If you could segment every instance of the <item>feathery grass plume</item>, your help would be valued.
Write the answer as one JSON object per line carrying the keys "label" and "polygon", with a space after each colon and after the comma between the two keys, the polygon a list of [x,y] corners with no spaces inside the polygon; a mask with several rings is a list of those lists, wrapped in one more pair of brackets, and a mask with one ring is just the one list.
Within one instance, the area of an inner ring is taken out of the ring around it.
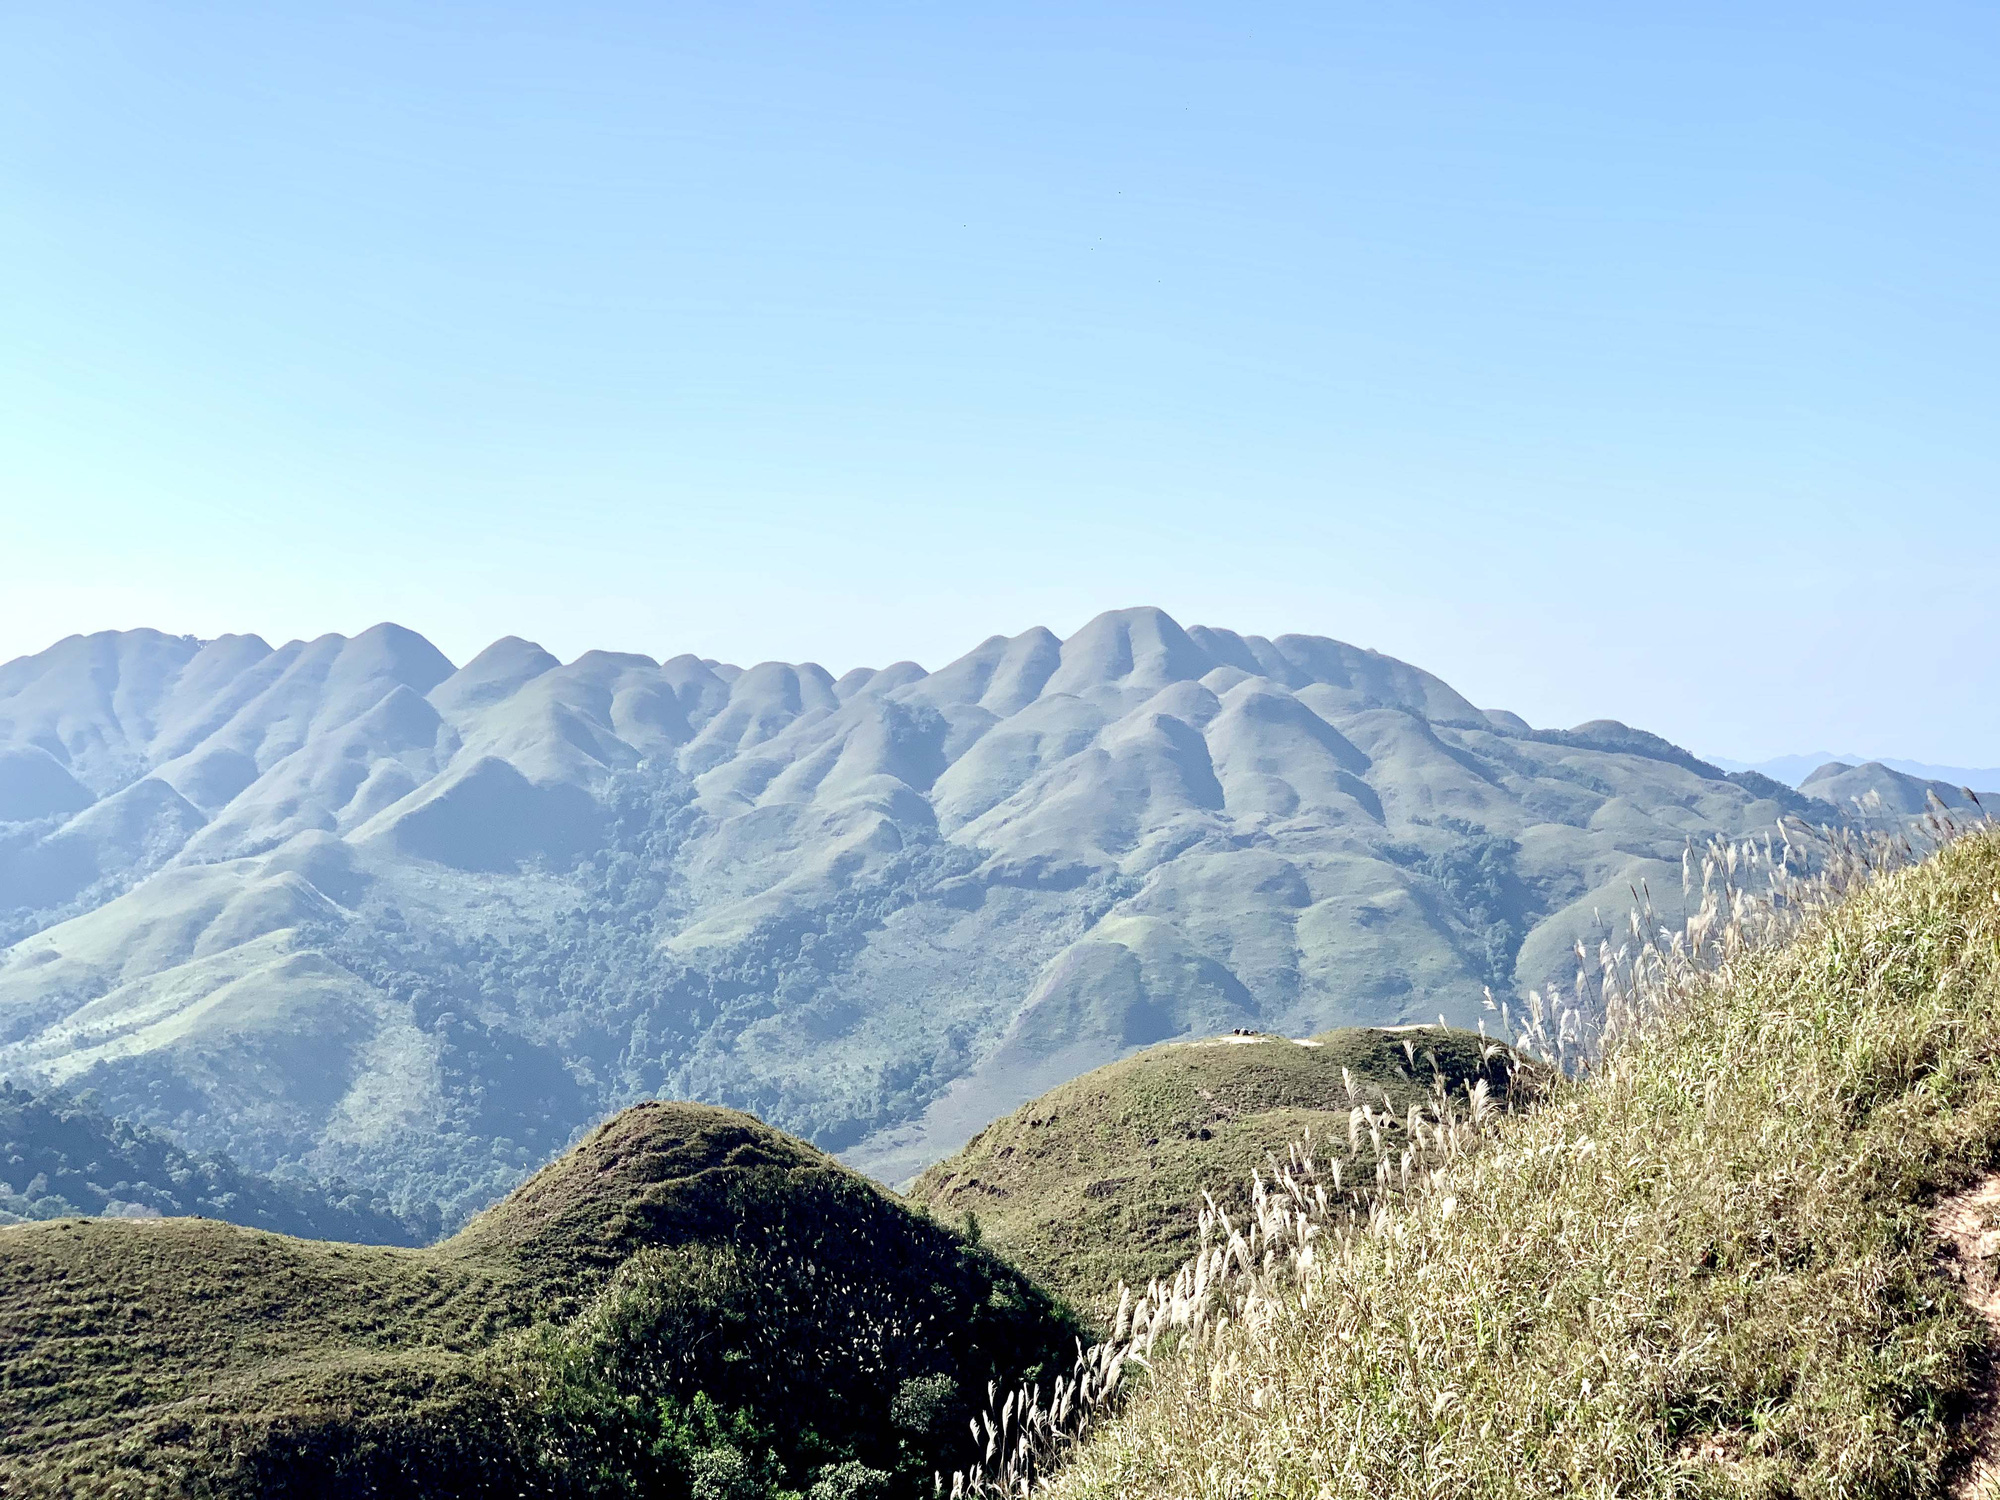
{"label": "feathery grass plume", "polygon": [[1527,1115],[1496,1121],[1477,1091],[1401,1122],[1396,1147],[1410,1162],[1408,1189],[1329,1192],[1326,1167],[1295,1151],[1259,1180],[1250,1224],[1204,1223],[1203,1250],[1173,1282],[1135,1298],[1123,1361],[1144,1371],[1143,1391],[1091,1427],[962,1477],[965,1495],[1048,1493],[1059,1500],[1336,1500],[1469,1495],[1939,1494],[1970,1446],[1962,1419],[1983,1386],[1984,1329],[1937,1265],[1924,1207],[2000,1161],[2000,831],[1956,826],[1936,808],[1922,837],[1870,841],[1790,826],[1772,844],[1689,850],[1688,883],[1702,899],[1683,929],[1663,931],[1639,891],[1630,940],[1596,952],[1584,1005],[1532,1004],[1524,1039],[1573,1072]]}
{"label": "feathery grass plume", "polygon": [[[1057,1470],[1094,1423],[1115,1407],[1126,1388],[1128,1370],[1148,1371],[1164,1356],[1185,1360],[1223,1347],[1231,1329],[1260,1329],[1289,1304],[1306,1297],[1320,1245],[1387,1222],[1387,1205],[1409,1190],[1413,1173],[1457,1158],[1503,1113],[1486,1078],[1468,1081],[1461,1097],[1447,1090],[1434,1050],[1426,1049],[1434,1089],[1431,1101],[1411,1103],[1405,1117],[1362,1098],[1349,1113],[1345,1163],[1336,1152],[1317,1152],[1310,1136],[1287,1144],[1284,1157],[1268,1152],[1266,1169],[1252,1174],[1249,1216],[1240,1226],[1210,1194],[1199,1216],[1198,1249],[1170,1280],[1155,1280],[1141,1294],[1121,1285],[1108,1338],[1079,1350],[1073,1367],[1044,1393],[1039,1386],[989,1396],[989,1411],[970,1424],[977,1460],[935,1487],[959,1500],[1028,1495]],[[1487,1059],[1519,1063],[1511,1049],[1489,1042]],[[1406,1058],[1416,1065],[1415,1043],[1405,1039]],[[1352,1169],[1372,1160],[1372,1174]]]}

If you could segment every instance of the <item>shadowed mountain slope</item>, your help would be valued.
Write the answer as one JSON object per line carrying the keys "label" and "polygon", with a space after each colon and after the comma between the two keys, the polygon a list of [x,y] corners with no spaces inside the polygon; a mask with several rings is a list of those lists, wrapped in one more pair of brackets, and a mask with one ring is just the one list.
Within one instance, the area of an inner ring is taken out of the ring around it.
{"label": "shadowed mountain slope", "polygon": [[1074,1353],[1074,1324],[1022,1276],[806,1145],[725,1109],[651,1103],[620,1114],[452,1240],[423,1251],[306,1241],[204,1220],[69,1220],[0,1228],[0,1489],[15,1494],[574,1496],[681,1493],[703,1472],[747,1499],[815,1485],[839,1499],[928,1493],[929,1475],[963,1446],[964,1417],[987,1387]]}
{"label": "shadowed mountain slope", "polygon": [[277,1182],[243,1170],[225,1157],[194,1156],[154,1133],[104,1116],[86,1101],[36,1094],[0,1081],[0,1224],[81,1216],[144,1218],[203,1216],[292,1235],[375,1244],[416,1244],[435,1233],[435,1225],[403,1221],[381,1203],[340,1183]]}
{"label": "shadowed mountain slope", "polygon": [[396,626],[274,647],[249,636],[202,642],[141,631],[73,639],[0,671],[0,1070],[42,1083],[95,1087],[108,1108],[245,1163],[361,1182],[407,1209],[435,1199],[452,1223],[498,1196],[605,1110],[660,1094],[745,1106],[890,1181],[909,1177],[1030,1096],[1146,1045],[1248,1027],[1304,1036],[1331,1026],[1473,1021],[1489,988],[1503,1000],[1556,979],[1643,883],[1671,916],[1685,840],[1839,814],[1763,776],[1726,775],[1656,736],[1605,720],[1554,732],[1478,707],[1418,667],[1321,637],[1244,637],[1139,608],[1101,615],[1064,641],[1044,629],[990,639],[936,672],[906,662],[834,677],[817,666],[591,652],[566,665],[527,641],[505,639],[458,668]]}

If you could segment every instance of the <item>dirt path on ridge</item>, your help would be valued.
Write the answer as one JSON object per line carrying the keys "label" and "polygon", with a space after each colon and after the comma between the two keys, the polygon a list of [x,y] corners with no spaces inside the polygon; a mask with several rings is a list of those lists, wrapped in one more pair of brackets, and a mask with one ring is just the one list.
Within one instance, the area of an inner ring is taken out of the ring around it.
{"label": "dirt path on ridge", "polygon": [[1996,1500],[2000,1495],[2000,1263],[2000,1173],[1989,1175],[1973,1187],[1941,1202],[1931,1214],[1929,1223],[1940,1243],[1940,1260],[1963,1285],[1968,1303],[1986,1321],[1996,1355],[1983,1377],[1971,1423],[1977,1440],[1976,1456],[1950,1489],[1954,1500]]}

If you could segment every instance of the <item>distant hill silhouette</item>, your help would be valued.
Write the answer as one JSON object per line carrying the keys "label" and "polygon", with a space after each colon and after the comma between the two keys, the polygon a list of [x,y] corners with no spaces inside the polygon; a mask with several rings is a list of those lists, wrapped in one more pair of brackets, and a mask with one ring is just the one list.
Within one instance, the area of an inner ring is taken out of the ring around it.
{"label": "distant hill silhouette", "polygon": [[1819,767],[1801,782],[1801,793],[1833,805],[1850,819],[1865,824],[1891,824],[1926,813],[1938,806],[1955,815],[1978,815],[1980,807],[1976,791],[1945,781],[1925,780],[1905,774],[1877,761],[1856,765],[1834,762]]}
{"label": "distant hill silhouette", "polygon": [[1820,768],[1833,762],[1856,766],[1872,763],[1916,780],[1942,782],[1955,789],[1967,788],[1979,794],[2000,793],[2000,767],[1977,768],[1941,765],[1892,757],[1871,757],[1853,753],[1835,753],[1822,751],[1778,757],[1764,762],[1748,763],[1716,758],[1715,764],[1729,771],[1757,771],[1798,789]]}

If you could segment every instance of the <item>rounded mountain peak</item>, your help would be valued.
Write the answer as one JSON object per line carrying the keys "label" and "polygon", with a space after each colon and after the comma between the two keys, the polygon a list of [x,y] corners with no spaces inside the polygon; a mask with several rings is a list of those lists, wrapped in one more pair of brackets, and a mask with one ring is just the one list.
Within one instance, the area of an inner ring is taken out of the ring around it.
{"label": "rounded mountain peak", "polygon": [[810,1178],[843,1179],[869,1194],[880,1192],[814,1147],[769,1127],[751,1115],[718,1106],[678,1101],[647,1101],[620,1111],[494,1206],[474,1218],[446,1247],[475,1254],[510,1253],[544,1271],[608,1271],[645,1242],[698,1240],[730,1235],[741,1218],[740,1190],[758,1177],[792,1182]]}
{"label": "rounded mountain peak", "polygon": [[1061,664],[1043,691],[1087,696],[1105,689],[1138,690],[1147,696],[1172,682],[1198,679],[1217,664],[1167,613],[1155,607],[1139,607],[1105,612],[1091,620],[1061,644]]}

